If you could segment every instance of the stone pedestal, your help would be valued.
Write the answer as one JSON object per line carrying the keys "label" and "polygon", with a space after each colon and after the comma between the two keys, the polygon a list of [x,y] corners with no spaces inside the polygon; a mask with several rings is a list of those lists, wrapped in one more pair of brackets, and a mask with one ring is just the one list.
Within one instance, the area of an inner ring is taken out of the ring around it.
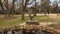
{"label": "stone pedestal", "polygon": [[39,25],[39,22],[37,21],[27,21],[26,24],[31,25]]}

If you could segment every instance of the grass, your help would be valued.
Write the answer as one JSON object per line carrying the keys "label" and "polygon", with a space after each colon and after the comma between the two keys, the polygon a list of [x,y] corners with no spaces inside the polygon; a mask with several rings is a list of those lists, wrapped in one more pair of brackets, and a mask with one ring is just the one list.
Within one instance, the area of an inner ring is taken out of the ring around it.
{"label": "grass", "polygon": [[55,19],[53,19],[47,16],[38,16],[34,18],[36,19],[34,20],[37,20],[41,22],[54,22]]}
{"label": "grass", "polygon": [[[0,27],[4,27],[8,26],[17,25],[19,24],[27,21],[30,20],[28,16],[25,16],[25,20],[23,20],[22,22],[21,17],[20,15],[15,15],[16,18],[12,19],[4,19],[4,15],[0,15]],[[54,22],[56,20],[51,18],[50,18],[47,16],[38,16],[34,17],[34,20],[38,20],[40,22]]]}
{"label": "grass", "polygon": [[3,27],[15,25],[25,22],[23,21],[19,18],[21,16],[16,17],[18,18],[10,19],[4,19],[4,16],[1,16],[0,19],[0,27]]}

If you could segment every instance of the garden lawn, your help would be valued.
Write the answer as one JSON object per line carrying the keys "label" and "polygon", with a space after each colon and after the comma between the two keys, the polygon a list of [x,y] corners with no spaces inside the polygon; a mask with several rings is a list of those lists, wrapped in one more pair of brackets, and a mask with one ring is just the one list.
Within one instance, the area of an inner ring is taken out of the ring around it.
{"label": "garden lawn", "polygon": [[[4,27],[8,26],[17,25],[21,23],[23,23],[29,20],[30,20],[28,16],[25,16],[25,20],[21,20],[21,16],[19,15],[17,15],[13,16],[17,18],[10,19],[6,19],[5,20],[4,15],[0,15],[0,27]],[[55,22],[56,19],[53,19],[47,16],[37,16],[32,19],[35,20],[36,20],[40,22],[48,22],[46,23],[51,22]]]}

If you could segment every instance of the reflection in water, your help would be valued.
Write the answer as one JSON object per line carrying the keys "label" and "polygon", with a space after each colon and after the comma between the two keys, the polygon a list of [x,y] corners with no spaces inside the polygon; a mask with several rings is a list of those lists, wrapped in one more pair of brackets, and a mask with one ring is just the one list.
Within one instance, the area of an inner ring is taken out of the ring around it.
{"label": "reflection in water", "polygon": [[37,31],[36,34],[45,34],[45,33],[41,31]]}
{"label": "reflection in water", "polygon": [[2,32],[1,34],[3,34]]}
{"label": "reflection in water", "polygon": [[[41,34],[45,34],[45,33],[41,31],[38,31],[34,33],[34,34]],[[17,32],[14,33],[17,34],[23,34],[22,30],[21,30]],[[25,34],[33,34],[32,32],[29,31],[29,32],[24,31],[27,33],[24,33]],[[7,34],[12,34],[12,31],[8,31]],[[1,34],[3,34],[2,32]]]}
{"label": "reflection in water", "polygon": [[12,34],[12,31],[8,31],[7,34]]}
{"label": "reflection in water", "polygon": [[17,34],[22,34],[23,33],[21,29],[20,31],[14,33]]}

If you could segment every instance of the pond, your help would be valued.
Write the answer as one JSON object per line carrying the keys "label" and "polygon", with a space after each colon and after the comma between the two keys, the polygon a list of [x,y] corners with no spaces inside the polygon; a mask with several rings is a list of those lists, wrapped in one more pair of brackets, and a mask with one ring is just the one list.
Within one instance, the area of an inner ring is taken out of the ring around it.
{"label": "pond", "polygon": [[[45,34],[45,33],[41,31],[36,31],[38,32],[34,31],[27,31],[19,30],[21,31],[16,31],[18,32],[14,31],[14,34]],[[8,31],[7,33],[0,33],[3,34],[13,34],[12,31]]]}

